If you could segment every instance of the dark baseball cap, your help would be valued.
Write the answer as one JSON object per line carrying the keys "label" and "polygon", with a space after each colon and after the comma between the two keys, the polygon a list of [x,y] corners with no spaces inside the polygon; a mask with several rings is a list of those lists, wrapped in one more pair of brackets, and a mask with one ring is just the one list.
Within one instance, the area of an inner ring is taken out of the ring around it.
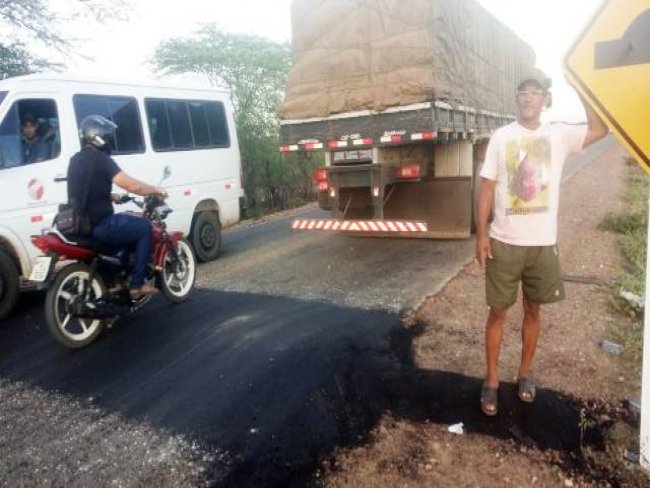
{"label": "dark baseball cap", "polygon": [[528,86],[531,86],[544,91],[547,93],[551,85],[551,81],[549,78],[538,76],[527,76],[521,80],[517,88],[518,92],[519,91]]}

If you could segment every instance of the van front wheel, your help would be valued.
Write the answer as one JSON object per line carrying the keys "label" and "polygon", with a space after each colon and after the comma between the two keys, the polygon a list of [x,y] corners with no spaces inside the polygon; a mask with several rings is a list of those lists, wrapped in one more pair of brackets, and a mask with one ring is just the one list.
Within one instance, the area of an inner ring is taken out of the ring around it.
{"label": "van front wheel", "polygon": [[0,320],[6,318],[12,311],[17,303],[19,292],[19,274],[14,262],[6,252],[0,250]]}
{"label": "van front wheel", "polygon": [[190,236],[190,239],[196,256],[199,261],[204,262],[210,261],[216,259],[220,251],[221,241],[221,227],[218,215],[214,212],[200,212],[195,215]]}

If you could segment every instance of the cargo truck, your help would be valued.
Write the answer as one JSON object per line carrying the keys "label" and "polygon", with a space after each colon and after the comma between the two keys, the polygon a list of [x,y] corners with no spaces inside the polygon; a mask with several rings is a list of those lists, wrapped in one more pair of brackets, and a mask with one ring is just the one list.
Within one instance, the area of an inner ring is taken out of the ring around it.
{"label": "cargo truck", "polygon": [[535,69],[534,51],[474,0],[297,0],[292,5],[292,45],[293,65],[289,75],[285,99],[280,108],[281,128],[280,152],[286,153],[324,152],[324,166],[313,172],[320,207],[331,211],[331,219],[295,220],[293,227],[300,230],[336,231],[378,235],[435,238],[469,238],[473,227],[473,199],[477,170],[487,140],[495,129],[516,119],[515,93],[519,81],[528,76],[544,76]]}

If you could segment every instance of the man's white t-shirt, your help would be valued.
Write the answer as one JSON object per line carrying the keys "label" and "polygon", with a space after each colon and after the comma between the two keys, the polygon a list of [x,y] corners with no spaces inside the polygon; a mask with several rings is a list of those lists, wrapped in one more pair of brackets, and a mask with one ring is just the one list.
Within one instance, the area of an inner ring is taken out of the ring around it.
{"label": "man's white t-shirt", "polygon": [[496,130],[489,143],[480,176],[487,179],[496,181],[493,221],[490,228],[490,237],[509,244],[523,246],[544,246],[555,245],[557,240],[557,217],[559,202],[559,189],[563,166],[568,155],[581,151],[587,130],[586,125],[575,125],[542,123],[538,129],[530,130],[515,122]]}

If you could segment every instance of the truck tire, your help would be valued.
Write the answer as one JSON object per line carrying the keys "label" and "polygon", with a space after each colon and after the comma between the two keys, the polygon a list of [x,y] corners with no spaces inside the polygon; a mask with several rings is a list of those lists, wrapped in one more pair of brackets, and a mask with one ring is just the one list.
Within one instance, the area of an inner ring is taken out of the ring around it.
{"label": "truck tire", "polygon": [[213,212],[200,212],[195,215],[190,235],[190,240],[197,259],[201,262],[206,262],[216,259],[220,252],[221,240],[221,225],[217,213]]}
{"label": "truck tire", "polygon": [[15,263],[9,255],[4,251],[0,249],[0,320],[6,318],[13,310],[17,302],[19,294],[19,273]]}

